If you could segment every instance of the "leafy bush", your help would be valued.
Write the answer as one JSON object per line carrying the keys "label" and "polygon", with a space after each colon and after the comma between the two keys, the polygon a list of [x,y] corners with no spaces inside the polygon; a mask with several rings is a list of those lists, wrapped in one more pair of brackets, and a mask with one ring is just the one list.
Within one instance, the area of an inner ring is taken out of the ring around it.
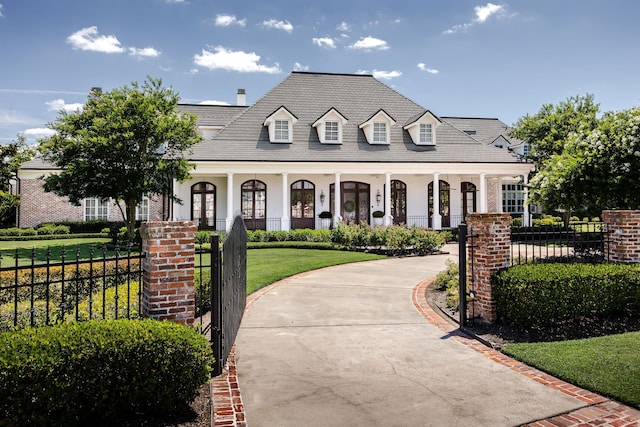
{"label": "leafy bush", "polygon": [[527,264],[512,267],[494,274],[491,279],[493,296],[496,302],[498,316],[511,323],[524,327],[555,325],[569,318],[619,315],[634,316],[640,315],[640,265],[563,263]]}
{"label": "leafy bush", "polygon": [[179,413],[186,410],[189,404],[197,395],[200,386],[208,380],[212,358],[210,346],[205,337],[192,328],[172,323],[149,320],[119,320],[65,323],[49,327],[31,328],[0,334],[0,396],[0,418],[18,425],[74,426],[117,421],[134,415]]}
{"label": "leafy bush", "polygon": [[446,302],[448,307],[457,310],[459,309],[459,268],[458,264],[449,259],[445,261],[447,268],[436,276],[433,285],[436,289],[446,290]]}

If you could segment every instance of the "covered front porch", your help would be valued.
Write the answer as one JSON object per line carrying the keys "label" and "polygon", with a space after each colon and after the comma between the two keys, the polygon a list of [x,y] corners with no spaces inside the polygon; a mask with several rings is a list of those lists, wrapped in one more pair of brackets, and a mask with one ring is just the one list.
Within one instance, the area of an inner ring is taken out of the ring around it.
{"label": "covered front porch", "polygon": [[[204,165],[195,169],[190,180],[183,183],[174,183],[174,191],[183,203],[173,205],[173,218],[177,220],[193,220],[201,230],[229,230],[234,214],[241,212],[248,229],[285,230],[304,228],[323,229],[339,222],[366,222],[370,224],[389,225],[394,224],[436,229],[457,227],[469,212],[501,212],[505,210],[522,215],[526,224],[529,217],[526,202],[526,186],[522,186],[530,165],[526,164],[487,165],[485,170],[476,165],[465,165],[331,164],[268,165],[256,163],[249,164],[220,166]],[[524,188],[519,195],[510,190],[506,201],[503,188],[517,188]]]}

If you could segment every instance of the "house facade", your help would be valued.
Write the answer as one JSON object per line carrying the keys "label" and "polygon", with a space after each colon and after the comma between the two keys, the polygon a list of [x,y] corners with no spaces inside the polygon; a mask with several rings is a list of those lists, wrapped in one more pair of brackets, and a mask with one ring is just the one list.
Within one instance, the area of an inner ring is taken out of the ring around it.
{"label": "house facade", "polygon": [[[524,185],[532,165],[523,161],[517,150],[497,146],[504,140],[514,147],[521,144],[509,138],[506,125],[498,120],[440,117],[369,75],[294,72],[251,106],[180,105],[178,109],[196,114],[198,128],[204,140],[185,154],[195,166],[190,180],[173,184],[173,191],[183,203],[170,205],[160,200],[147,202],[146,217],[195,221],[200,229],[228,230],[236,213],[242,214],[248,229],[285,230],[296,228],[320,228],[328,226],[320,219],[320,212],[329,212],[334,223],[341,221],[373,223],[373,212],[382,211],[384,224],[404,224],[437,229],[457,226],[469,212],[508,212],[529,219]],[[34,160],[24,165],[19,174],[21,189],[32,188],[34,194],[23,194],[19,226],[34,226],[49,209],[37,194],[38,178],[49,172],[46,165]],[[96,202],[89,200],[80,208],[85,220]],[[239,92],[240,105],[246,95]]]}

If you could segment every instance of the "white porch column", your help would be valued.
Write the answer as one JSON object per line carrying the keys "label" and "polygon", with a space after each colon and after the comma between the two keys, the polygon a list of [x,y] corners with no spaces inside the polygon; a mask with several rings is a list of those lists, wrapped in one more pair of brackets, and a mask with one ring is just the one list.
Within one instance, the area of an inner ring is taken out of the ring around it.
{"label": "white porch column", "polygon": [[289,231],[290,227],[289,206],[288,176],[288,173],[282,173],[282,207],[281,226],[281,230]]}
{"label": "white porch column", "polygon": [[439,177],[440,173],[433,173],[433,203],[432,226],[433,230],[441,230],[442,226],[442,218],[440,212],[440,190]]}
{"label": "white porch column", "polygon": [[384,201],[384,210],[385,208],[384,223],[383,221],[384,226],[389,226],[393,224],[393,218],[391,214],[391,173],[387,172],[385,175]]}
{"label": "white porch column", "polygon": [[523,175],[523,198],[524,196],[523,204],[523,226],[531,226],[531,217],[529,209],[528,196],[528,175]]}
{"label": "white porch column", "polygon": [[233,172],[227,172],[227,202],[226,225],[226,231],[228,232],[232,229],[234,219],[233,214],[234,214],[233,209],[234,202],[233,191],[234,186],[233,181]]}
{"label": "white porch column", "polygon": [[341,173],[337,172],[335,174],[334,198],[334,226],[338,224],[343,219],[341,215],[341,190],[340,179]]}
{"label": "white porch column", "polygon": [[481,173],[480,176],[480,188],[479,192],[480,198],[480,205],[479,212],[482,213],[487,213],[488,208],[487,207],[487,198],[486,177],[486,173]]}
{"label": "white porch column", "polygon": [[[176,212],[179,212],[180,204],[179,204],[174,200],[171,205],[171,211],[169,215],[169,219],[173,221],[177,220],[181,220],[183,218],[176,218]],[[172,191],[174,195],[175,196],[176,196],[175,192],[178,187],[178,183],[176,179],[172,179]]]}

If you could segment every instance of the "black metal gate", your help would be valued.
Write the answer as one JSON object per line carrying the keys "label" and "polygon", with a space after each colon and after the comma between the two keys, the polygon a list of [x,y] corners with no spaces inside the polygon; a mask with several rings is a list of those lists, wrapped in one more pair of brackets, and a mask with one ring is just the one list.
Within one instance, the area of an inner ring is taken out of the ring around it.
{"label": "black metal gate", "polygon": [[219,247],[219,235],[212,235],[211,246],[211,282],[212,286],[211,299],[211,338],[214,355],[216,360],[213,373],[214,377],[221,374],[236,337],[243,315],[246,304],[246,282],[247,238],[245,225],[241,216],[236,216],[233,226],[226,238],[222,247]]}
{"label": "black metal gate", "polygon": [[[474,275],[475,259],[474,254],[475,244],[474,240],[477,236],[469,229],[467,224],[461,223],[459,226],[459,233],[458,237],[459,245],[459,316],[459,324],[462,329],[467,325],[469,320],[473,320],[475,316],[473,304],[469,313],[468,302],[475,298],[475,273]],[[469,276],[466,271],[470,271]]]}

